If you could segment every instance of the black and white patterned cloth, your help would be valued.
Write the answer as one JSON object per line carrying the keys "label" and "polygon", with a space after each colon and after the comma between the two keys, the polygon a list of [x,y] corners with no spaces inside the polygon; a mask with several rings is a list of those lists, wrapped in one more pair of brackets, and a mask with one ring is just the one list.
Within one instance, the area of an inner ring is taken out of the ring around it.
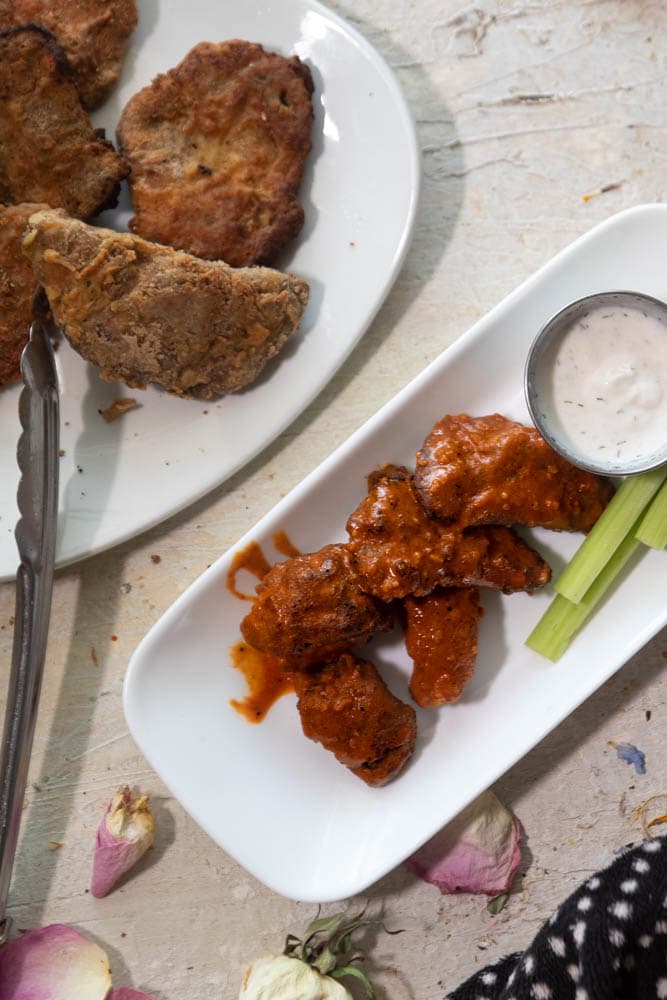
{"label": "black and white patterned cloth", "polygon": [[525,952],[511,955],[477,973],[449,995],[445,1000],[667,1000],[667,837],[658,837],[624,853],[609,867],[585,881],[551,917]]}

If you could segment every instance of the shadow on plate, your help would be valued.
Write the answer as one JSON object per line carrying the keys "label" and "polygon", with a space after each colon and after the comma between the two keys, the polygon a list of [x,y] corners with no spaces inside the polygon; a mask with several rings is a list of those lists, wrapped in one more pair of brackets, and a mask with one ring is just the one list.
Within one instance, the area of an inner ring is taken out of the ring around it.
{"label": "shadow on plate", "polygon": [[[60,485],[60,506],[57,530],[56,560],[64,537],[71,529],[76,535],[78,549],[85,552],[94,549],[100,519],[86,510],[103,511],[108,502],[116,471],[119,446],[123,433],[123,420],[117,420],[106,424],[101,412],[115,400],[127,396],[131,390],[119,383],[107,383],[100,379],[97,369],[92,364],[86,364],[87,390],[81,402],[81,430],[74,444],[74,467],[67,482]],[[88,456],[98,457],[96,453],[100,446],[100,425],[105,428],[104,451],[104,462],[95,461],[94,496],[89,494],[89,478],[86,472]]]}

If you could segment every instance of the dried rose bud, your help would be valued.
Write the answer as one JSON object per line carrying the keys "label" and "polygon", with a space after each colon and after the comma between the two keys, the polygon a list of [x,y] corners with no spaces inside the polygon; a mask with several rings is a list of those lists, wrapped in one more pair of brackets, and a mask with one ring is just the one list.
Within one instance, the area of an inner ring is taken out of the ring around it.
{"label": "dried rose bud", "polygon": [[509,889],[521,858],[521,828],[517,819],[498,799],[493,792],[487,791],[470,804],[463,812],[405,862],[410,871],[439,888],[442,893],[484,893],[495,896]]}
{"label": "dried rose bud", "polygon": [[28,930],[19,937],[8,942],[0,951],[0,994],[3,1000],[85,1000],[105,1000],[111,985],[111,974],[106,953],[97,945],[69,926],[57,924],[38,929]]}
{"label": "dried rose bud", "polygon": [[97,832],[91,887],[92,894],[99,898],[107,895],[122,876],[133,867],[153,843],[155,832],[155,821],[148,807],[148,795],[134,796],[128,786],[120,787],[109,804]]}
{"label": "dried rose bud", "polygon": [[292,1000],[352,1000],[352,996],[343,985],[330,977],[322,975],[314,968],[295,958],[280,955],[265,957],[255,961],[245,972],[238,1000],[283,1000],[288,997]]}

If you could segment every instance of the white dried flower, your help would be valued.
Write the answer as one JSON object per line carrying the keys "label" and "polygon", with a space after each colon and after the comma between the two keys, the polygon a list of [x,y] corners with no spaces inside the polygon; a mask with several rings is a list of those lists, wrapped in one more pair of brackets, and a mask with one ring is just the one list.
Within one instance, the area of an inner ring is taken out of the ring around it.
{"label": "white dried flower", "polygon": [[351,995],[341,983],[330,977],[321,975],[317,970],[298,959],[282,955],[265,957],[256,961],[246,970],[239,995],[239,1000],[284,1000],[288,997],[292,1000],[351,1000]]}
{"label": "white dried flower", "polygon": [[332,916],[316,919],[307,927],[302,940],[290,934],[287,938],[283,955],[265,957],[256,961],[245,971],[238,1000],[334,1000],[352,1000],[352,994],[340,983],[341,978],[353,977],[363,984],[368,1000],[374,1000],[375,994],[372,985],[356,963],[361,956],[352,954],[354,933],[360,928],[377,921],[363,919],[363,913],[350,917],[341,912]]}

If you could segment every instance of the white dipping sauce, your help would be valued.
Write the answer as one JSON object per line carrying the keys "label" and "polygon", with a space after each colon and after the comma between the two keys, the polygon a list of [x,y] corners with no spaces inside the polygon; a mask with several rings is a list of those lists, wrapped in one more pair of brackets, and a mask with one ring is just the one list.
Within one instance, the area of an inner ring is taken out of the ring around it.
{"label": "white dipping sauce", "polygon": [[597,466],[605,465],[610,469],[632,466],[665,449],[667,442],[667,325],[647,311],[623,304],[592,308],[574,321],[542,358],[541,373],[536,379],[536,406],[553,434],[576,456]]}

